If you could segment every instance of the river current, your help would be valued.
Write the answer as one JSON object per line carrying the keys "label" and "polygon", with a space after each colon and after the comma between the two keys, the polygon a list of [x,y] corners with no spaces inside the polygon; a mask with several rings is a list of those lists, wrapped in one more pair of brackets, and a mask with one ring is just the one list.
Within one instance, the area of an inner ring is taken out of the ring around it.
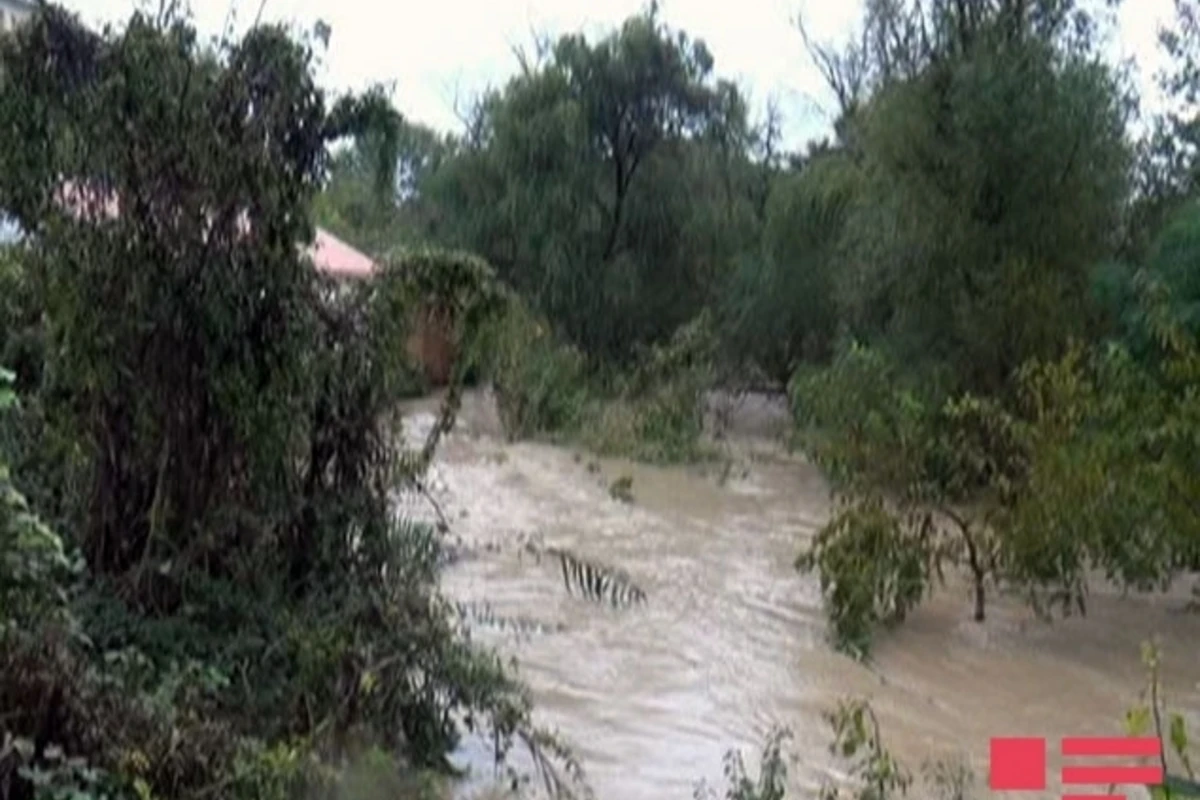
{"label": "river current", "polygon": [[[558,731],[580,759],[599,800],[690,798],[699,780],[721,785],[723,754],[738,747],[754,772],[764,738],[774,724],[791,729],[789,778],[795,797],[811,797],[822,781],[844,778],[828,748],[832,735],[821,715],[847,696],[868,698],[879,718],[886,746],[917,775],[925,758],[965,759],[976,775],[976,797],[1007,796],[986,791],[990,736],[1048,736],[1050,777],[1045,797],[1058,797],[1056,740],[1063,735],[1121,735],[1121,720],[1145,681],[1139,645],[1155,635],[1162,641],[1166,695],[1200,731],[1200,615],[1181,612],[1189,593],[1187,584],[1167,596],[1127,597],[1094,585],[1086,617],[1043,623],[1016,598],[991,597],[986,622],[974,623],[966,584],[953,579],[895,631],[879,636],[870,669],[833,652],[827,644],[818,582],[794,570],[795,556],[828,516],[832,503],[819,471],[779,443],[787,418],[779,400],[751,395],[736,410],[725,448],[731,464],[663,468],[592,457],[580,450],[531,442],[507,443],[488,395],[468,393],[455,430],[443,440],[428,483],[451,526],[447,541],[463,556],[446,570],[442,582],[447,595],[475,611],[474,638],[515,660],[533,694],[538,722]],[[626,571],[647,596],[646,604],[627,608],[601,606],[565,592],[557,565],[533,558],[521,544],[532,539]],[[432,420],[436,399],[413,402],[405,415],[410,436],[422,437]],[[611,497],[608,486],[622,475],[631,478],[632,503]],[[467,742],[459,759],[478,768],[485,761],[483,744]],[[490,772],[464,784],[478,789]],[[928,796],[919,780],[910,796]]]}

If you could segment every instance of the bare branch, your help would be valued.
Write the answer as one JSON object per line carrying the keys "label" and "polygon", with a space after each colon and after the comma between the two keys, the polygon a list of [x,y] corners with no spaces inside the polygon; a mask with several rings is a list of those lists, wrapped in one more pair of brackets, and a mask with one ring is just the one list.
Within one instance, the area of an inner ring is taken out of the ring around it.
{"label": "bare branch", "polygon": [[532,59],[527,52],[524,45],[509,43],[509,48],[517,60],[523,76],[530,76],[544,65],[553,49],[553,41],[551,36],[543,31],[539,31],[531,25],[529,30],[529,34],[532,45]]}
{"label": "bare branch", "polygon": [[453,90],[453,99],[451,103],[452,112],[463,127],[464,135],[468,144],[473,147],[477,146],[481,143],[483,124],[483,116],[479,98],[474,98],[468,106],[464,108],[467,104],[463,102],[459,83],[456,78]]}
{"label": "bare branch", "polygon": [[850,42],[841,54],[831,46],[815,43],[809,35],[802,17],[798,16],[795,22],[810,57],[836,98],[842,113],[846,114],[857,106],[866,87],[867,79],[867,61],[866,48],[862,45]]}

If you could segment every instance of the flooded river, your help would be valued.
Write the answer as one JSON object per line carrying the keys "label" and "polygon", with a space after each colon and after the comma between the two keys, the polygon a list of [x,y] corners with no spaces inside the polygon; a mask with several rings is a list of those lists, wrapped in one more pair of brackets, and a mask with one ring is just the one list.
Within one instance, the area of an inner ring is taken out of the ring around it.
{"label": "flooded river", "polygon": [[[1088,617],[1043,625],[1016,601],[993,599],[985,624],[972,622],[966,586],[954,586],[938,594],[896,632],[879,637],[873,670],[833,653],[826,643],[818,585],[792,568],[797,552],[822,523],[830,508],[828,489],[815,469],[777,444],[783,411],[758,397],[739,413],[727,445],[735,465],[722,482],[719,467],[658,468],[613,460],[594,460],[582,451],[534,443],[506,443],[486,395],[470,394],[455,430],[440,448],[431,487],[452,527],[449,536],[469,553],[445,572],[444,587],[451,598],[527,624],[517,629],[479,624],[473,636],[518,661],[520,674],[533,690],[537,721],[559,731],[580,758],[599,800],[689,798],[701,778],[720,786],[724,752],[741,747],[753,772],[764,736],[775,723],[792,729],[790,779],[797,797],[809,797],[824,779],[840,776],[827,748],[831,735],[820,714],[848,695],[869,698],[880,719],[886,744],[916,773],[925,757],[967,757],[986,798],[988,739],[998,735],[1050,736],[1049,797],[1058,796],[1055,738],[1069,734],[1120,735],[1120,719],[1143,683],[1139,643],[1159,634],[1166,660],[1164,678],[1172,705],[1200,709],[1200,615],[1180,613],[1188,587],[1169,598],[1125,598],[1093,588]],[[531,535],[592,560],[624,569],[648,596],[645,605],[615,609],[567,594],[556,564],[522,555],[520,542]],[[431,422],[434,401],[420,401],[409,412],[413,435],[421,435]],[[632,503],[611,498],[608,485],[619,476],[632,477]],[[912,797],[927,795],[918,782]]]}

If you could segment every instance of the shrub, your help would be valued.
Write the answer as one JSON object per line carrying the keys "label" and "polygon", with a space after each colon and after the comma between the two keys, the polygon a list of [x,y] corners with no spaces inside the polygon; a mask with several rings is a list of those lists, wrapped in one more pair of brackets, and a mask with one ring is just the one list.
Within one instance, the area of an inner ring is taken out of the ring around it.
{"label": "shrub", "polygon": [[512,439],[525,438],[542,432],[574,430],[580,423],[586,396],[586,363],[581,351],[557,339],[547,320],[536,315],[515,295],[509,298],[506,312],[491,326],[486,344],[486,370],[494,389],[498,407],[507,435]]}

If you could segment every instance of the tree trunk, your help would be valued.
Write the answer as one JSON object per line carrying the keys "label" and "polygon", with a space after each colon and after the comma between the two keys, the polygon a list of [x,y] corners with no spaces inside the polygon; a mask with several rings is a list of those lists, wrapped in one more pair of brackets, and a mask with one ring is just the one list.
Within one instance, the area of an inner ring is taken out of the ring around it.
{"label": "tree trunk", "polygon": [[985,592],[982,574],[975,574],[974,598],[975,600],[974,607],[974,620],[982,623],[985,619]]}
{"label": "tree trunk", "polygon": [[966,546],[968,555],[968,563],[973,577],[974,589],[974,621],[979,622],[985,621],[985,603],[986,599],[984,582],[986,577],[986,570],[981,560],[977,545],[972,536],[969,525],[964,521],[959,522]]}

